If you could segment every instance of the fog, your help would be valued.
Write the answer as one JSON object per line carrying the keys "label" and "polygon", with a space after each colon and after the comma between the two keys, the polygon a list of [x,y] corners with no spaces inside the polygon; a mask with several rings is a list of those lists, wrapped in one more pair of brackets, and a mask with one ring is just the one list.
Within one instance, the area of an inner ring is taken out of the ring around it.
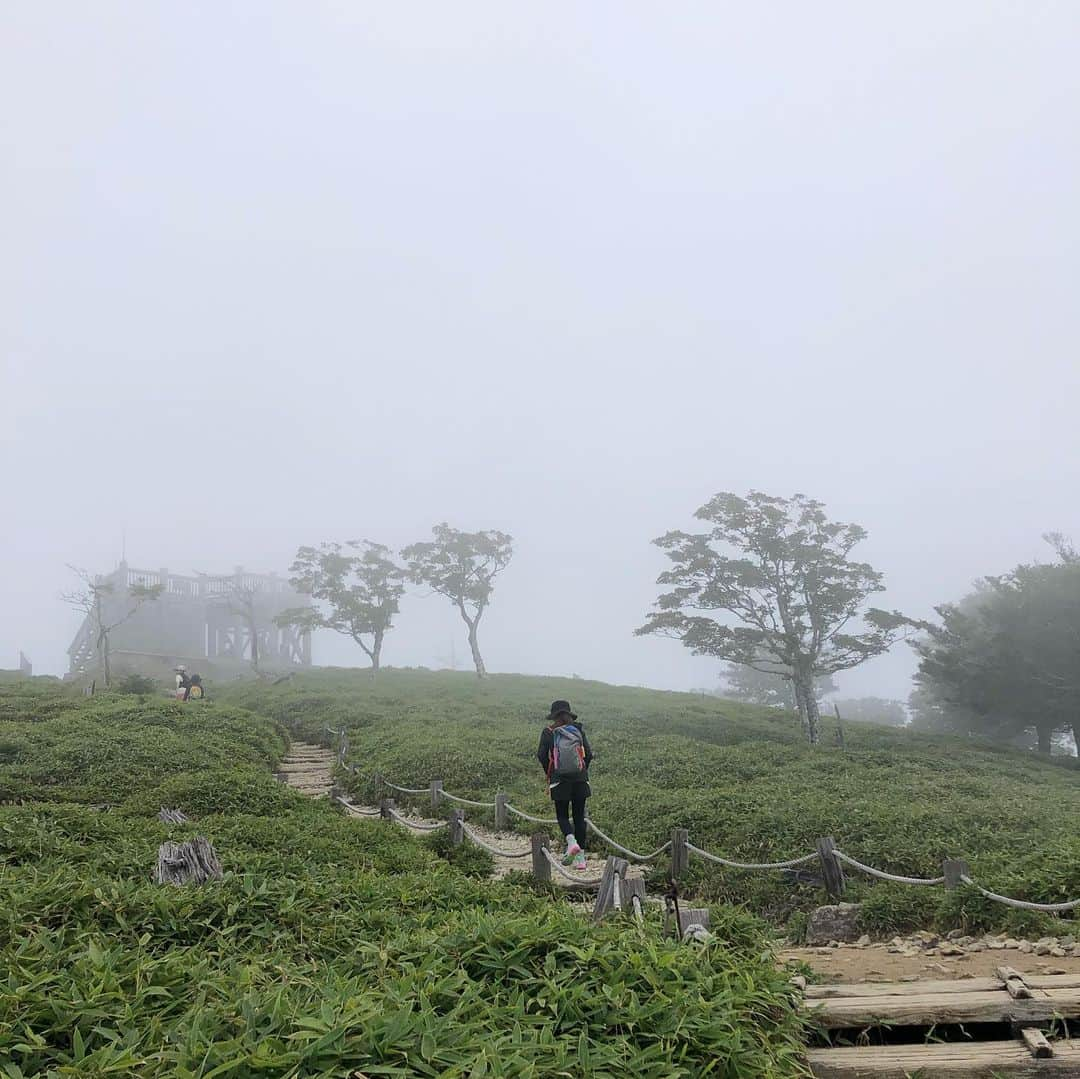
{"label": "fog", "polygon": [[[102,2],[91,5],[8,4],[0,49],[0,323],[4,521],[0,543],[0,668],[25,651],[39,673],[62,673],[79,616],[59,602],[72,563],[105,572],[118,562],[177,571],[286,570],[298,545],[365,537],[398,547],[426,537],[435,522],[511,532],[516,550],[479,632],[489,670],[570,674],[672,689],[716,685],[720,663],[690,656],[677,642],[631,636],[650,608],[665,559],[649,541],[668,529],[693,527],[693,511],[717,490],[808,493],[871,534],[859,553],[886,575],[885,605],[922,618],[981,576],[1049,553],[1039,535],[1053,528],[1080,538],[1078,313],[1080,140],[1077,5],[979,3],[586,5]],[[412,588],[385,648],[385,664],[434,666],[469,665],[462,623],[446,601]],[[843,693],[906,697],[914,661],[905,645],[839,679]],[[365,657],[345,638],[317,636],[315,662],[361,664]]]}

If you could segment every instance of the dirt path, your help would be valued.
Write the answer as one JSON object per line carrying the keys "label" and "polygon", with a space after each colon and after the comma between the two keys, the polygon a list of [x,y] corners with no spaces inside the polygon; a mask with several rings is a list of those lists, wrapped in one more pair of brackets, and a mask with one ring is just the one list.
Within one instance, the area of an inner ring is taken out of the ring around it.
{"label": "dirt path", "polygon": [[301,793],[314,798],[328,797],[333,783],[334,754],[324,747],[310,744],[293,742],[276,775],[283,776],[286,783]]}
{"label": "dirt path", "polygon": [[[305,743],[293,743],[277,772],[288,785],[308,796],[317,798],[328,797],[332,788],[335,757],[332,751],[324,747]],[[466,818],[467,829],[482,842],[497,850],[506,851],[507,857],[491,852],[494,860],[493,879],[501,879],[514,870],[531,872],[531,846],[526,838],[515,832],[499,832]],[[577,871],[566,870],[573,875],[571,880],[553,868],[551,875],[553,883],[569,888],[597,879],[604,869],[605,857],[595,854],[587,854],[587,868]],[[415,835],[429,834],[435,825],[443,825],[444,821],[422,817],[404,809],[399,809],[399,825],[406,827]],[[346,812],[352,817],[369,820],[379,818],[378,807],[342,802]],[[643,876],[640,868],[632,865],[626,874],[628,878]],[[466,842],[474,841],[467,834]]]}
{"label": "dirt path", "polygon": [[992,949],[955,956],[921,954],[912,956],[886,951],[887,945],[881,944],[862,948],[848,945],[837,948],[802,948],[784,949],[777,955],[781,964],[795,959],[809,965],[828,983],[848,983],[917,980],[946,980],[993,976],[998,966],[1010,966],[1022,973],[1039,974],[1064,973],[1080,973],[1080,956],[1053,957],[1036,955],[1014,949]]}

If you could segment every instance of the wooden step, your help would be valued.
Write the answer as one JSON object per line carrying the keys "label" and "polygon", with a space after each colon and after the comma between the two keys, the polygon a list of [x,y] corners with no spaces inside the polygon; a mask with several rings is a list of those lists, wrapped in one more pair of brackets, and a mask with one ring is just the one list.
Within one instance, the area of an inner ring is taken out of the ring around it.
{"label": "wooden step", "polygon": [[805,989],[806,999],[817,999],[898,996],[915,996],[927,993],[950,992],[978,992],[995,991],[1003,988],[1003,981],[994,977],[903,982],[875,982],[844,984],[810,985]]}
{"label": "wooden step", "polygon": [[996,1042],[976,1042],[922,1045],[845,1047],[809,1050],[807,1056],[813,1075],[821,1079],[908,1079],[913,1076],[923,1079],[1013,1079],[1017,1077],[1080,1076],[1080,1042],[1057,1041],[1052,1043],[1053,1057],[1035,1058],[1021,1039]]}
{"label": "wooden step", "polygon": [[913,993],[894,993],[871,996],[855,996],[809,999],[804,1003],[816,1024],[832,1029],[874,1025],[920,1025],[931,1026],[957,1023],[1046,1022],[1056,1017],[1070,1019],[1080,1018],[1080,990],[1069,988],[1031,989],[1031,996],[1025,999],[1014,999],[1002,985],[998,989],[966,991],[961,989]]}

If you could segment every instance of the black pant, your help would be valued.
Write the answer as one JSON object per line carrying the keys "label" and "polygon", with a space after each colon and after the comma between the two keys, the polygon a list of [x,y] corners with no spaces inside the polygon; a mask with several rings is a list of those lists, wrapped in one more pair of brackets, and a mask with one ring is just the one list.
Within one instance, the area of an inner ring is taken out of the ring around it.
{"label": "black pant", "polygon": [[[573,791],[569,799],[553,798],[557,820],[563,834],[568,837],[573,834],[581,848],[585,849],[587,836],[586,813],[587,790],[584,784],[576,784],[577,789]],[[570,818],[571,806],[573,813],[573,829],[571,829]]]}

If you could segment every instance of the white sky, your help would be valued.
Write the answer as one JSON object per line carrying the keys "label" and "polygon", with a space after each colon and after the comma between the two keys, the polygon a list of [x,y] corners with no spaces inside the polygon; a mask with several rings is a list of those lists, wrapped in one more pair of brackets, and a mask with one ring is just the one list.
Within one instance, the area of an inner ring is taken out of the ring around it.
{"label": "white sky", "polygon": [[[363,536],[402,546],[439,521],[512,532],[518,549],[480,634],[490,669],[566,673],[674,688],[716,684],[717,663],[690,657],[676,643],[630,636],[651,605],[663,559],[648,541],[670,528],[693,526],[692,511],[717,490],[809,493],[871,532],[861,553],[887,575],[886,604],[922,617],[984,575],[1045,553],[1039,533],[1056,528],[1080,539],[1078,306],[1080,141],[1076,3],[591,4],[587,5],[105,2],[61,5],[25,2],[6,5],[0,47],[0,455],[5,491],[0,547],[0,667],[25,650],[41,672],[61,672],[78,618],[56,599],[69,580],[65,562],[111,569],[125,531],[131,564],[184,570],[285,569],[298,545]],[[440,599],[411,596],[386,647],[386,663],[438,665],[468,656],[459,620]],[[906,696],[913,661],[905,646],[843,679],[843,692]],[[316,641],[317,661],[360,662],[359,650],[333,639]]]}

